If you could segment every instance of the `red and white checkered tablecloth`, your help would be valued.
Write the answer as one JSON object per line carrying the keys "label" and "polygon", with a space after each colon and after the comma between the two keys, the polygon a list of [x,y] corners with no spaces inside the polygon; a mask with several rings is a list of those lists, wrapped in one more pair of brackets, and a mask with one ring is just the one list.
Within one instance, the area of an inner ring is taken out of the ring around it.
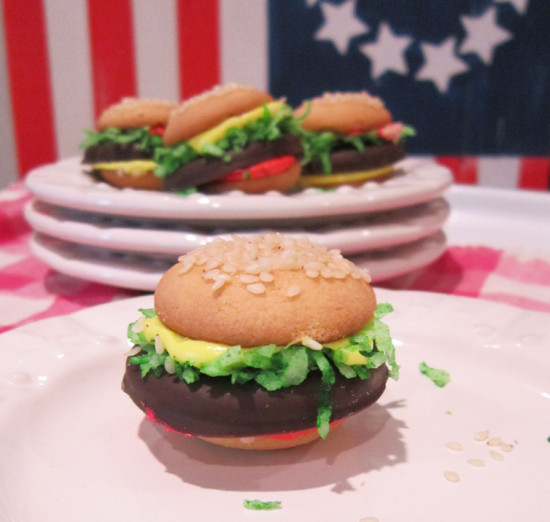
{"label": "red and white checkered tablecloth", "polygon": [[[20,181],[0,192],[0,333],[40,319],[71,313],[92,306],[123,298],[137,296],[139,292],[76,279],[56,272],[31,254],[29,241],[32,231],[23,216],[24,205],[32,197]],[[550,312],[550,259],[479,246],[457,246],[451,244],[440,258],[425,268],[385,283],[381,286],[394,289],[405,289],[444,293],[478,298],[510,304],[524,309]]]}

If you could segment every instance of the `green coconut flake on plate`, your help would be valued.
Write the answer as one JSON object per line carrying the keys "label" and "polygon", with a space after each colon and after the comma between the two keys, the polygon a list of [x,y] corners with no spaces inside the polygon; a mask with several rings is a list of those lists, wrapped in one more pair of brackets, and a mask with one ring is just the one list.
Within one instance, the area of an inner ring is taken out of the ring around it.
{"label": "green coconut flake on plate", "polygon": [[450,374],[445,370],[432,367],[428,366],[425,362],[420,362],[419,369],[420,373],[428,377],[436,386],[440,387],[444,387],[449,383],[450,379]]}
{"label": "green coconut flake on plate", "polygon": [[281,501],[262,501],[256,499],[252,500],[244,499],[244,507],[248,509],[255,510],[270,510],[279,509],[281,506]]}

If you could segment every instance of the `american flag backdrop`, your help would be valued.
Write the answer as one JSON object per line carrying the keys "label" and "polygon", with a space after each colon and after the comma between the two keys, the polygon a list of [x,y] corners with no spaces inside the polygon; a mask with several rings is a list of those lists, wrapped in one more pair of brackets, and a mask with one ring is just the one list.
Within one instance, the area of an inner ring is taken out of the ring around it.
{"label": "american flag backdrop", "polygon": [[179,101],[219,83],[234,82],[252,85],[288,99],[292,105],[328,90],[367,90],[382,97],[396,118],[414,126],[418,135],[408,142],[410,153],[430,156],[451,168],[458,182],[502,187],[548,190],[550,174],[550,2],[544,0],[50,0],[1,0],[0,77],[0,150],[1,158],[0,185],[24,176],[32,167],[79,153],[78,144],[101,110],[125,96],[161,97]]}

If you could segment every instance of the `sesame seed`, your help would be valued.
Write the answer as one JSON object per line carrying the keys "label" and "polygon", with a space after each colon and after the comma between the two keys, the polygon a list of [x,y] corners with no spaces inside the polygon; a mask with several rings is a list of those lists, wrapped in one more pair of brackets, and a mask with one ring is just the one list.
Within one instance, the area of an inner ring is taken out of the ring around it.
{"label": "sesame seed", "polygon": [[218,258],[214,258],[207,262],[204,268],[204,270],[208,272],[209,271],[218,267],[221,263],[221,262]]}
{"label": "sesame seed", "polygon": [[475,467],[482,467],[486,464],[485,463],[483,459],[474,458],[468,460],[467,463]]}
{"label": "sesame seed", "polygon": [[301,288],[297,285],[292,285],[288,288],[287,293],[287,297],[294,297],[300,294],[301,292]]}
{"label": "sesame seed", "polygon": [[502,461],[504,460],[504,456],[500,453],[496,451],[493,450],[489,452],[489,454],[490,458],[495,461]]}
{"label": "sesame seed", "polygon": [[220,271],[217,269],[213,269],[208,271],[207,271],[203,274],[203,278],[206,280],[213,279],[211,280],[215,280],[217,276],[221,275],[220,274]]}
{"label": "sesame seed", "polygon": [[131,357],[138,354],[141,350],[141,346],[137,345],[135,346],[124,355],[127,357]]}
{"label": "sesame seed", "polygon": [[261,272],[261,268],[259,264],[255,262],[250,264],[244,269],[245,273],[257,275]]}
{"label": "sesame seed", "polygon": [[502,441],[501,437],[492,437],[487,441],[487,445],[490,446],[501,446],[499,445],[503,442]]}
{"label": "sesame seed", "polygon": [[333,271],[328,268],[329,267],[324,267],[321,271],[320,273],[322,277],[328,279],[333,277]]}
{"label": "sesame seed", "polygon": [[261,294],[265,292],[265,286],[261,283],[252,283],[254,284],[250,284],[246,287],[248,291],[254,294]]}
{"label": "sesame seed", "polygon": [[175,365],[174,361],[170,358],[168,358],[165,360],[164,367],[165,369],[168,374],[175,374],[176,370],[175,369]]}
{"label": "sesame seed", "polygon": [[462,451],[463,449],[463,445],[458,442],[448,442],[446,445],[447,448],[453,451]]}
{"label": "sesame seed", "polygon": [[162,341],[159,335],[155,335],[154,342],[155,349],[156,353],[161,354],[163,353],[165,349]]}
{"label": "sesame seed", "polygon": [[314,350],[318,350],[316,351],[322,350],[323,346],[322,344],[311,338],[304,338],[300,341],[302,345]]}
{"label": "sesame seed", "polygon": [[217,278],[212,286],[212,290],[215,291],[221,288],[226,284],[227,280],[227,279],[222,278]]}
{"label": "sesame seed", "polygon": [[513,445],[508,443],[501,443],[499,447],[500,447],[500,450],[504,452],[508,452],[512,451],[513,447]]}
{"label": "sesame seed", "polygon": [[190,260],[185,260],[182,264],[179,269],[179,273],[182,274],[184,274],[188,272],[193,266],[193,262]]}
{"label": "sesame seed", "polygon": [[460,481],[460,477],[459,477],[458,473],[457,473],[453,471],[444,471],[444,478],[450,482],[456,483]]}
{"label": "sesame seed", "polygon": [[131,329],[134,333],[138,333],[143,332],[146,326],[146,322],[145,317],[141,316],[133,325]]}
{"label": "sesame seed", "polygon": [[489,431],[485,430],[486,431],[481,431],[477,432],[474,436],[474,440],[482,442],[487,440],[489,436]]}

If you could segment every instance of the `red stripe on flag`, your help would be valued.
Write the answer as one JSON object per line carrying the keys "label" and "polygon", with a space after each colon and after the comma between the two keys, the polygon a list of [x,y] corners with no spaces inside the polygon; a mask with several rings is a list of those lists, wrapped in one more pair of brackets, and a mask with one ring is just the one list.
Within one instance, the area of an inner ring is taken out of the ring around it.
{"label": "red stripe on flag", "polygon": [[220,38],[219,9],[218,0],[178,0],[177,11],[179,46],[180,96],[184,99],[209,89],[220,82],[220,51],[219,46]]}
{"label": "red stripe on flag", "polygon": [[88,10],[93,84],[94,110],[96,118],[107,107],[125,97],[136,95],[137,90],[134,42],[131,0],[88,0]]}
{"label": "red stripe on flag", "polygon": [[19,174],[21,178],[35,166],[56,160],[57,155],[47,44],[44,8],[41,0],[28,0],[23,5],[17,0],[3,0],[2,5],[4,18],[7,60]]}
{"label": "red stripe on flag", "polygon": [[519,188],[525,189],[542,190],[550,190],[550,159],[543,157],[525,157],[521,159],[521,164],[519,176]]}
{"label": "red stripe on flag", "polygon": [[478,161],[476,157],[458,156],[441,156],[436,158],[436,162],[449,168],[453,174],[455,182],[461,184],[477,184],[478,180],[477,171],[478,173]]}

